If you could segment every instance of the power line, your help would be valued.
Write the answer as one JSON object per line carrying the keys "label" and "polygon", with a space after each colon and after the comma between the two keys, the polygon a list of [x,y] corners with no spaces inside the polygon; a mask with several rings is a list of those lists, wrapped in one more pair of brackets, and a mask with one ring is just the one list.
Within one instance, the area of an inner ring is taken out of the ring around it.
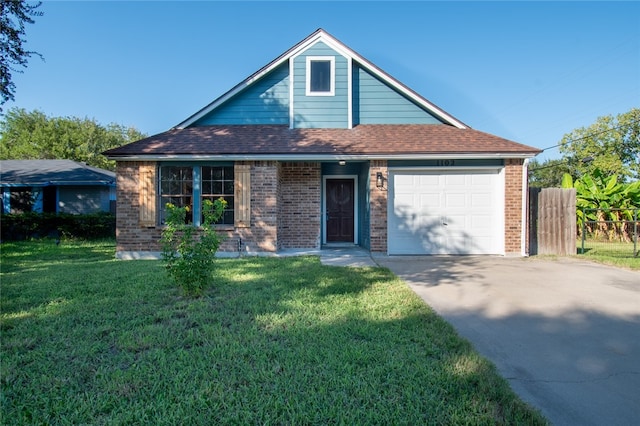
{"label": "power line", "polygon": [[589,134],[582,137],[564,142],[542,149],[542,151],[546,151],[546,150],[558,147],[562,145],[569,144],[582,140],[595,136],[613,131],[613,130],[617,130],[624,127],[630,126],[637,123],[640,123],[640,119],[626,124],[610,128],[602,131]]}
{"label": "power line", "polygon": [[[625,127],[630,126],[637,123],[640,123],[640,120],[635,120],[627,124],[621,125],[604,130],[599,132],[595,132],[576,139],[571,140],[549,147],[543,149],[543,151],[560,146],[565,144],[569,144],[592,137]],[[570,159],[560,160],[555,164],[553,164],[541,167],[537,167],[533,169],[529,169],[530,173],[536,172],[544,169],[563,166],[567,166],[575,160]],[[606,151],[608,149],[605,147],[601,147],[601,149],[592,156],[579,160],[583,163],[589,163],[593,161],[593,156],[598,156]]]}

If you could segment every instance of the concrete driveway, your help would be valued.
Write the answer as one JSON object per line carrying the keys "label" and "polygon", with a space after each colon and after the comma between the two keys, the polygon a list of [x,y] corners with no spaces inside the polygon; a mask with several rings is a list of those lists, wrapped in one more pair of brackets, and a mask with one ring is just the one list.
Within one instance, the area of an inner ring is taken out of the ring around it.
{"label": "concrete driveway", "polygon": [[479,352],[491,360],[521,398],[539,409],[554,425],[623,425],[640,424],[640,273],[569,259],[551,260],[493,257],[379,257],[375,262],[390,269],[408,283],[411,288],[473,344]]}

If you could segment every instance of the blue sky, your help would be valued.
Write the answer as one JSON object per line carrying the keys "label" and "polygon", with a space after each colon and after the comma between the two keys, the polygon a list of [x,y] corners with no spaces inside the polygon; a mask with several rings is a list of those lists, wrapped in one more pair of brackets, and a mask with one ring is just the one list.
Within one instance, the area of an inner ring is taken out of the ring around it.
{"label": "blue sky", "polygon": [[[27,47],[44,55],[45,62],[34,56],[23,74],[13,74],[16,85],[15,101],[3,105],[5,110],[13,107],[42,110],[46,115],[88,117],[105,124],[114,122],[135,127],[148,134],[160,133],[176,125],[320,27],[324,29],[365,58],[471,127],[542,149],[557,144],[565,133],[594,122],[598,116],[622,113],[640,105],[640,2],[221,2],[155,2],[151,1],[73,2],[45,1],[39,9],[45,14],[27,27]],[[558,157],[558,151],[548,150],[540,159]]]}

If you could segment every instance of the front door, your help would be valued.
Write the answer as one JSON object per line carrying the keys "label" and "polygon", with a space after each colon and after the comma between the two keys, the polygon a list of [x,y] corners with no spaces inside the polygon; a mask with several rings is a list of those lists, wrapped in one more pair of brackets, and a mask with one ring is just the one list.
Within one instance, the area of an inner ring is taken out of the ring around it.
{"label": "front door", "polygon": [[354,179],[327,179],[326,184],[326,228],[327,236],[326,240],[328,243],[335,242],[354,242]]}

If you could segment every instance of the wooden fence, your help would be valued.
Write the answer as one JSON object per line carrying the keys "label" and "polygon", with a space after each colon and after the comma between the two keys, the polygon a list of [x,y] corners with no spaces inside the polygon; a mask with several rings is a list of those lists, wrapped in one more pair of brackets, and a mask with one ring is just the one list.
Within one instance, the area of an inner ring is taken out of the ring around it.
{"label": "wooden fence", "polygon": [[544,188],[529,188],[529,255],[575,255],[577,234],[576,219],[576,189]]}

